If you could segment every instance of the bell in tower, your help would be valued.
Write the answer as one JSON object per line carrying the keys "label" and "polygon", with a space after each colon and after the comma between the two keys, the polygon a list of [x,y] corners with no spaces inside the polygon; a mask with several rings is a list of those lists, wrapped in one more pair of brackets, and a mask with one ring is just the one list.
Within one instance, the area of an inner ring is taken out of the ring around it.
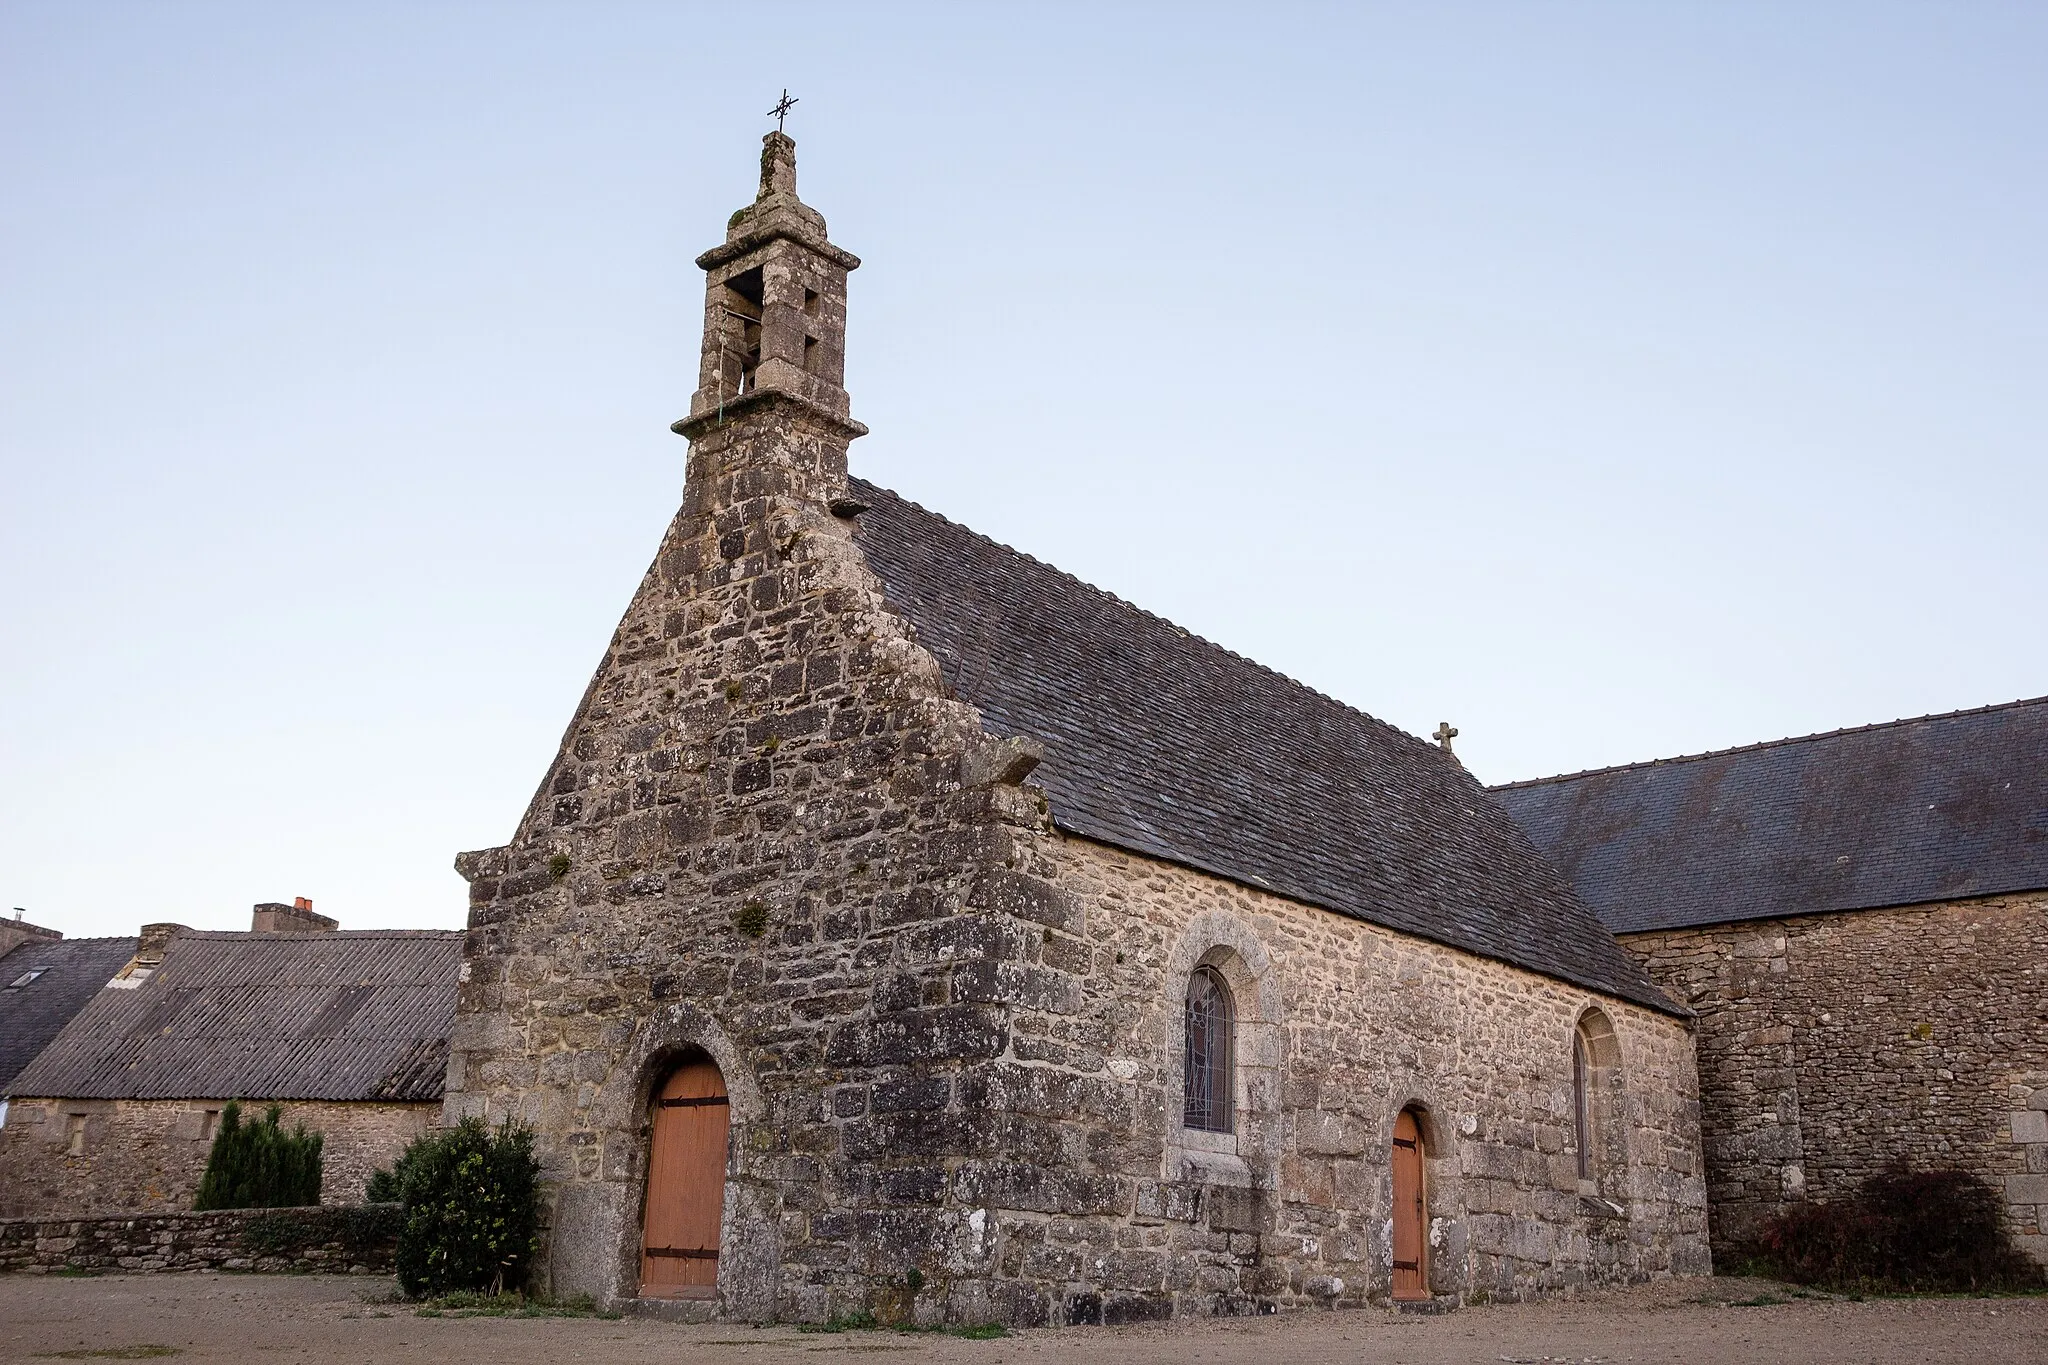
{"label": "bell in tower", "polygon": [[849,418],[849,398],[843,386],[847,278],[860,260],[828,241],[825,219],[797,198],[794,141],[778,130],[764,137],[758,197],[730,218],[724,243],[697,258],[708,277],[699,385],[692,397],[689,415],[673,427],[696,443],[734,421],[776,411],[823,425],[844,441],[865,433],[865,428]]}

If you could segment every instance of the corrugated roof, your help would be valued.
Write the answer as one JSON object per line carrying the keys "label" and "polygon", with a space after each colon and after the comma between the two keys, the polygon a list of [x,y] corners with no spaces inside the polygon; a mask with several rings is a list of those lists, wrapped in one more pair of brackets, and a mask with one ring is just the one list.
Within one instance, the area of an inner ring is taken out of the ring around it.
{"label": "corrugated roof", "polygon": [[1494,794],[1573,882],[1581,897],[1618,933],[1822,912],[1876,908],[2048,888],[2048,697],[1503,786]]}
{"label": "corrugated roof", "polygon": [[[0,959],[0,1095],[14,1093],[12,1080],[37,1055],[131,957],[138,941],[133,938],[91,938],[66,940],[31,940],[20,944]],[[18,986],[12,984],[31,975],[33,979]]]}
{"label": "corrugated roof", "polygon": [[102,990],[16,1078],[13,1094],[70,1098],[210,1098],[431,1101],[441,1096],[462,958],[461,932],[383,931],[248,934],[183,931],[166,941],[163,961],[138,988]]}
{"label": "corrugated roof", "polygon": [[889,599],[911,622],[960,695],[980,708],[992,730],[1041,739],[1050,752],[1033,777],[1046,787],[1055,824],[1071,833],[1197,869],[1667,1011],[1675,1009],[1466,770],[1449,754],[871,484],[852,479],[851,494],[871,507],[859,519],[861,544]]}

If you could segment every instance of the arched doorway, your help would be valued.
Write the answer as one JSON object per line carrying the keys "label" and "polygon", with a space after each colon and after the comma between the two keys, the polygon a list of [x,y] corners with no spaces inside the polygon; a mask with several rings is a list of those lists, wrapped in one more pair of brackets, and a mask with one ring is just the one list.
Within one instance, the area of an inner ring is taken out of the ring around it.
{"label": "arched doorway", "polygon": [[726,1170],[730,1107],[722,1076],[714,1062],[701,1058],[680,1064],[655,1095],[644,1214],[640,1294],[646,1297],[715,1298]]}
{"label": "arched doorway", "polygon": [[1427,1209],[1424,1182],[1424,1150],[1422,1130],[1413,1109],[1405,1109],[1397,1116],[1392,1145],[1393,1298],[1404,1301],[1429,1300],[1426,1247]]}

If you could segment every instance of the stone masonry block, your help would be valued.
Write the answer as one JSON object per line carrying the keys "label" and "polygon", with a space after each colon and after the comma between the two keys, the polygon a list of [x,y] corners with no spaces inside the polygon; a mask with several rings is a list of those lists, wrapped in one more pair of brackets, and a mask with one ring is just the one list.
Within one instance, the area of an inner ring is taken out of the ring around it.
{"label": "stone masonry block", "polygon": [[1367,1137],[1366,1127],[1362,1121],[1350,1115],[1333,1113],[1323,1110],[1311,1110],[1297,1114],[1295,1122],[1296,1147],[1304,1154],[1331,1156],[1355,1156],[1364,1153]]}
{"label": "stone masonry block", "polygon": [[2005,1177],[2005,1189],[2008,1202],[2015,1205],[2048,1204],[2048,1175],[2009,1175]]}
{"label": "stone masonry block", "polygon": [[1083,913],[1078,899],[1058,887],[1041,879],[1008,869],[998,868],[985,873],[976,879],[969,891],[968,902],[972,907],[1015,916],[1066,932],[1079,932]]}

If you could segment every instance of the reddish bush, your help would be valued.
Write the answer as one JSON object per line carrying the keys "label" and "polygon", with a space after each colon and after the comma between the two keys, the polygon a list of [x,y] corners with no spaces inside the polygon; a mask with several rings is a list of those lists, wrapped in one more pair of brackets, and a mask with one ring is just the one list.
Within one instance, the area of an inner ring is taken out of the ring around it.
{"label": "reddish bush", "polygon": [[1892,1172],[1867,1179],[1854,1195],[1831,1203],[1807,1203],[1785,1210],[1764,1226],[1759,1237],[1760,1255],[1776,1275],[1789,1281],[1841,1288],[1871,1288],[1916,1291],[1973,1291],[2038,1287],[2044,1283],[2043,1268],[2016,1247],[2007,1228],[2000,1195],[1984,1180],[1961,1171]]}

